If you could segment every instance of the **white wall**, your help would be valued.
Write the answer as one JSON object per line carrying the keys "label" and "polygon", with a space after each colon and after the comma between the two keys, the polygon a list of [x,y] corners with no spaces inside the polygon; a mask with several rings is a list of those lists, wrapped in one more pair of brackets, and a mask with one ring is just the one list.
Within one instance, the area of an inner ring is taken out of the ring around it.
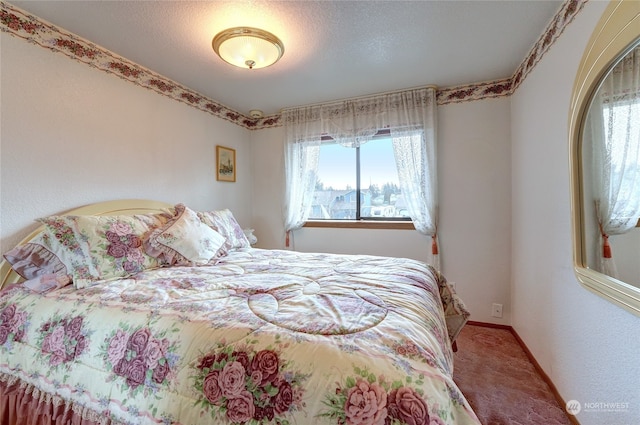
{"label": "white wall", "polygon": [[[161,200],[173,203],[182,202],[195,209],[231,208],[241,225],[249,225],[251,217],[251,186],[252,182],[250,132],[245,129],[68,58],[2,32],[1,90],[0,177],[0,252],[4,253],[35,227],[34,218],[99,201],[127,198],[144,198]],[[217,182],[215,174],[215,144],[236,148],[238,174],[236,183]]]}
{"label": "white wall", "polygon": [[[582,425],[632,425],[640,423],[640,319],[584,289],[576,279],[572,269],[571,218],[570,214],[568,118],[570,97],[577,69],[588,40],[607,3],[599,1],[588,2],[512,97],[511,119],[512,145],[512,325],[554,383],[565,400],[576,400],[583,403],[583,410],[577,417]],[[585,403],[613,403],[628,403],[627,408],[613,413],[602,409],[585,410]]]}
{"label": "white wall", "polygon": [[[472,313],[472,320],[506,324],[510,323],[510,295],[509,291],[510,269],[510,158],[509,97],[440,106],[438,110],[438,142],[440,217],[439,237],[442,257],[442,270],[447,279],[456,283],[456,288]],[[254,205],[253,222],[259,242],[257,246],[267,248],[284,248],[283,204],[284,200],[283,143],[284,129],[277,128],[257,131],[252,135],[254,180]],[[407,257],[426,261],[431,247],[431,240],[415,231],[397,230],[303,228],[293,233],[294,248],[299,251],[349,253]],[[491,304],[495,302],[504,304],[503,319],[491,318]]]}

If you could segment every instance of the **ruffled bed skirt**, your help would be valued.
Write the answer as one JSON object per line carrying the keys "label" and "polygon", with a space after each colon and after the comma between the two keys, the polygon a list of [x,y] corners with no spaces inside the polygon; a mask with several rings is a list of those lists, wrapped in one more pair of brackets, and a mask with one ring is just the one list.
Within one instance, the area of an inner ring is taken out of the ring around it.
{"label": "ruffled bed skirt", "polygon": [[77,404],[65,402],[61,397],[49,394],[40,390],[36,387],[9,375],[0,373],[0,424],[5,425],[116,425],[116,422],[105,416]]}

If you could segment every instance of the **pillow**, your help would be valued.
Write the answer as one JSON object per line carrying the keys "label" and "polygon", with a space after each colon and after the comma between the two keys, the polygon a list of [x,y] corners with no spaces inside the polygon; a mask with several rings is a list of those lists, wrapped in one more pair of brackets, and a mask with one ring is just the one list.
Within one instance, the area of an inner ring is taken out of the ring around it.
{"label": "pillow", "polygon": [[250,247],[250,244],[243,230],[235,219],[231,211],[227,209],[223,209],[225,210],[202,212],[196,212],[202,222],[223,236],[226,240],[224,247],[227,252],[237,249]]}
{"label": "pillow", "polygon": [[4,257],[18,275],[27,280],[33,279],[43,275],[49,274],[68,275],[68,270],[61,258],[55,253],[56,249],[51,244],[57,244],[57,240],[51,236],[48,232],[44,231],[30,241],[16,247],[4,254]]}
{"label": "pillow", "polygon": [[65,249],[65,253],[68,257],[65,263],[69,268],[76,289],[88,286],[95,281],[128,276],[144,270],[159,267],[159,263],[157,259],[146,254],[141,243],[151,231],[165,224],[172,217],[168,212],[158,214],[121,215],[111,216],[52,216],[38,219]]}
{"label": "pillow", "polygon": [[196,213],[182,204],[175,205],[176,216],[162,227],[152,231],[145,243],[146,254],[156,255],[161,252],[160,261],[168,265],[205,265],[213,258],[227,254],[223,247],[226,241],[224,237],[217,232],[200,221]]}

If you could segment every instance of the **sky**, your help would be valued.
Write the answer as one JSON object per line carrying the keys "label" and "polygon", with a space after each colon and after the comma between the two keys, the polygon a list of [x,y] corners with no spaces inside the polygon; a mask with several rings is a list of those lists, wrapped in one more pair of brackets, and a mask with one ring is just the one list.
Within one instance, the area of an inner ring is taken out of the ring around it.
{"label": "sky", "polygon": [[[391,139],[373,139],[361,146],[361,176],[363,188],[368,188],[370,184],[376,184],[381,188],[386,182],[394,182],[397,186],[398,180]],[[331,186],[337,190],[346,189],[346,185],[350,184],[352,188],[356,188],[356,179],[355,168],[356,160],[354,148],[349,148],[336,144],[322,144],[318,169],[319,177],[325,188]]]}

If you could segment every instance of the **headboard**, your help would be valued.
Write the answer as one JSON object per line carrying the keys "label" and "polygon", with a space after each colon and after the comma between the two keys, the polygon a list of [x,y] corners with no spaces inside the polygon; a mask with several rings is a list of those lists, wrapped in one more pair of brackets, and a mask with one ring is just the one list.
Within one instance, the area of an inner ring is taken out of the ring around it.
{"label": "headboard", "polygon": [[[67,211],[58,215],[128,215],[161,212],[175,206],[161,201],[138,199],[126,199],[124,200],[118,200],[106,201],[83,206],[72,210]],[[0,290],[6,285],[20,282],[23,279],[12,269],[10,264],[6,260],[2,259],[0,263]],[[22,240],[19,245],[26,243],[35,237],[43,230],[43,225],[39,227]]]}

